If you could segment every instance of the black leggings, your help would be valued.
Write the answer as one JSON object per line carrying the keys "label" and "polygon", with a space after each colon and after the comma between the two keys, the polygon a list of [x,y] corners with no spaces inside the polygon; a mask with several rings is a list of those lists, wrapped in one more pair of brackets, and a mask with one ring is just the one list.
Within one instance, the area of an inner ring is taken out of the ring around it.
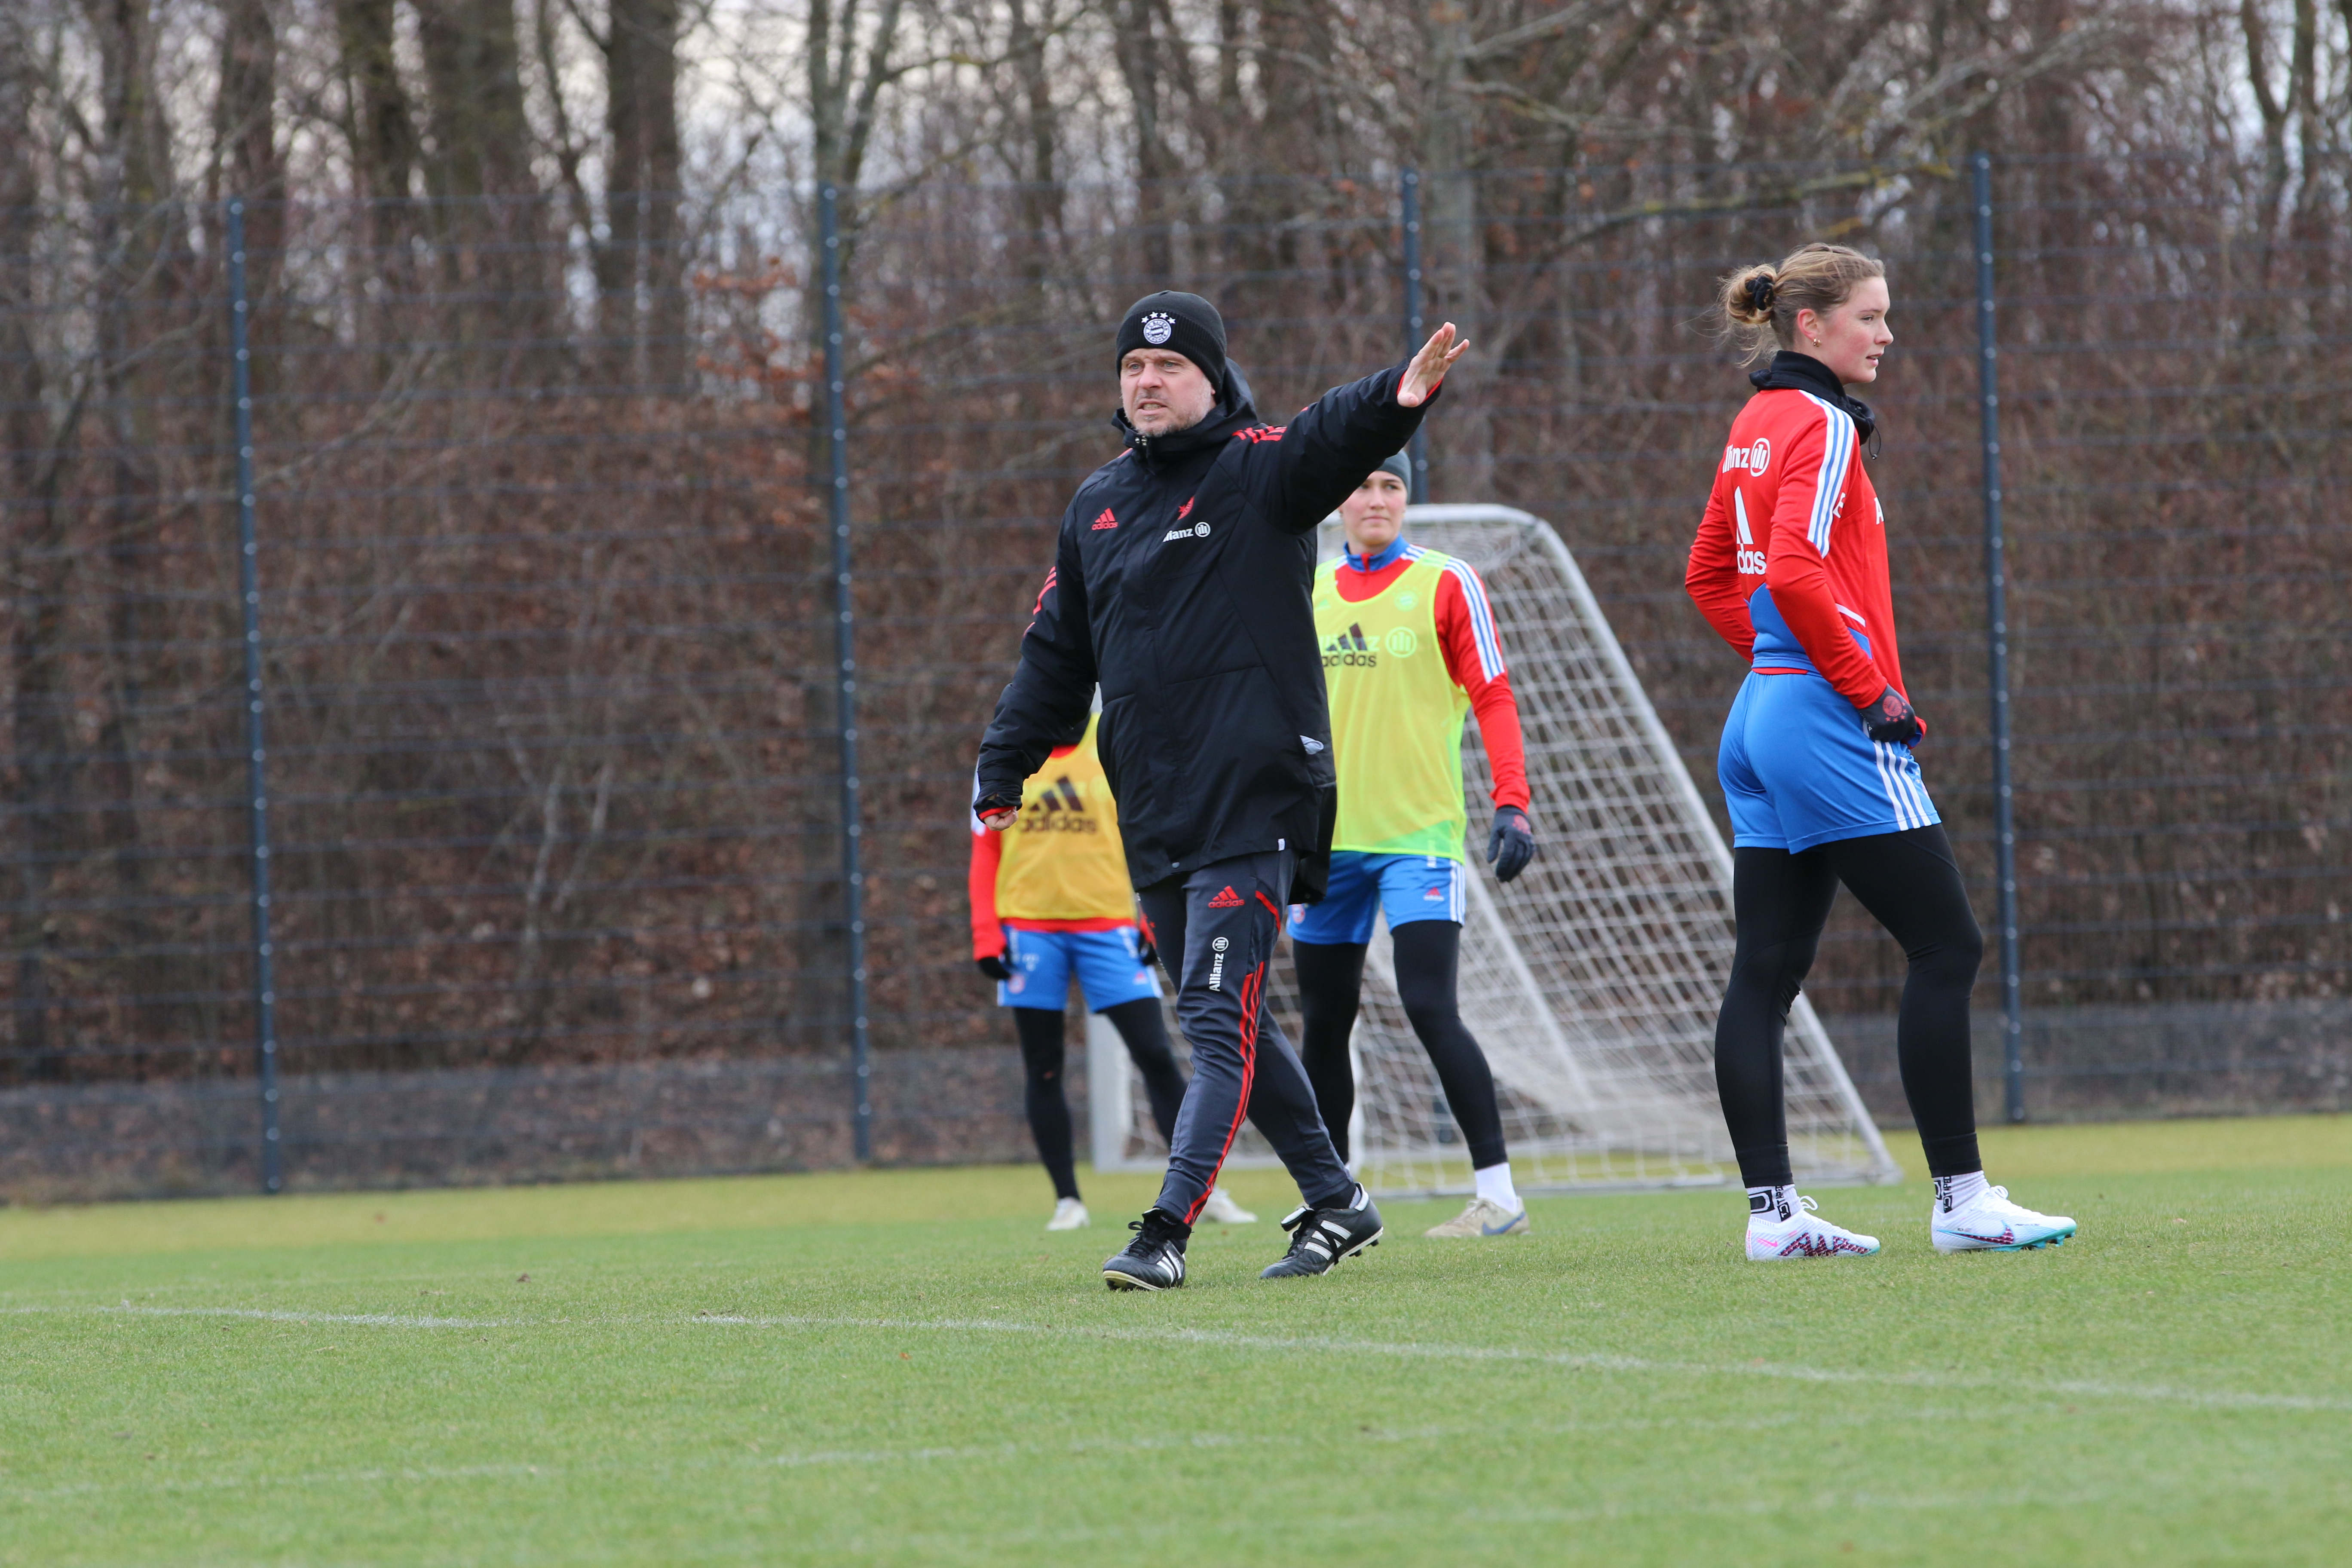
{"label": "black leggings", "polygon": [[1735,850],[1736,952],[1715,1036],[1718,1092],[1746,1186],[1785,1185],[1791,1182],[1783,1095],[1783,1031],[1841,882],[1902,946],[1910,963],[1898,1015],[1897,1046],[1902,1081],[1932,1176],[1964,1174],[1980,1169],[1973,1110],[1969,1000],[1982,955],[1982,939],[1943,828],[1934,826],[1837,841],[1797,854],[1757,847]]}
{"label": "black leggings", "polygon": [[[1459,1017],[1456,998],[1460,925],[1449,921],[1415,921],[1391,930],[1399,999],[1437,1075],[1475,1169],[1504,1163],[1507,1157],[1493,1078],[1482,1050]],[[1349,1158],[1348,1126],[1354,1104],[1354,1087],[1348,1047],[1359,1008],[1361,975],[1368,944],[1293,943],[1303,1017],[1301,1057],[1328,1130],[1342,1160]]]}
{"label": "black leggings", "polygon": [[[1053,1181],[1057,1197],[1079,1197],[1075,1173],[1072,1121],[1063,1085],[1065,1067],[1065,1016],[1061,1011],[1041,1008],[1012,1007],[1025,1068],[1024,1108],[1041,1159]],[[1186,1084],[1171,1051],[1158,999],[1137,998],[1104,1010],[1103,1014],[1118,1031],[1129,1055],[1143,1076],[1153,1116],[1163,1139],[1170,1139]]]}

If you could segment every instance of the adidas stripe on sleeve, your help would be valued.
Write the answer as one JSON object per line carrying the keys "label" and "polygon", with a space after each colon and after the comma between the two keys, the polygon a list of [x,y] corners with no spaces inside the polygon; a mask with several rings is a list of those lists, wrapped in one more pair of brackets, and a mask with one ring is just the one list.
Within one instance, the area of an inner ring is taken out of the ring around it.
{"label": "adidas stripe on sleeve", "polygon": [[1855,423],[1849,415],[1810,392],[1800,394],[1822,411],[1825,419],[1824,449],[1807,523],[1807,537],[1824,559],[1830,552],[1832,532],[1844,489],[1848,469],[1858,443]]}

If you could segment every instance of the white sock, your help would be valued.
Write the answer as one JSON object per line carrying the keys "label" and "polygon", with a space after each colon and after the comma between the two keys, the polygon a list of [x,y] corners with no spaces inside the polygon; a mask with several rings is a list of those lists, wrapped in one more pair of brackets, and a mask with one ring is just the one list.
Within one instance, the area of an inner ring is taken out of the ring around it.
{"label": "white sock", "polygon": [[1514,1187],[1509,1163],[1506,1162],[1474,1171],[1476,1195],[1496,1205],[1507,1213],[1518,1213],[1522,1205]]}
{"label": "white sock", "polygon": [[1750,1223],[1780,1224],[1802,1211],[1794,1184],[1748,1187],[1747,1191],[1750,1206]]}
{"label": "white sock", "polygon": [[1987,1190],[1988,1184],[1983,1171],[1979,1171],[1954,1176],[1934,1178],[1934,1185],[1937,1211],[1946,1214],[1953,1213],[1973,1202]]}

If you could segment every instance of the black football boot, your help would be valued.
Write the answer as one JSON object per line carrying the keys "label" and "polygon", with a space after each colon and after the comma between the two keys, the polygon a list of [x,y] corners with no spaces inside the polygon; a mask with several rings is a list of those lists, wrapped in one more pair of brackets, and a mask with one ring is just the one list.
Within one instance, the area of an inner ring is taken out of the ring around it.
{"label": "black football boot", "polygon": [[1113,1290],[1160,1290],[1181,1287],[1185,1278],[1185,1248],[1192,1228],[1155,1207],[1128,1227],[1137,1235],[1123,1251],[1107,1260],[1102,1268],[1107,1286]]}
{"label": "black football boot", "polygon": [[1334,1269],[1341,1260],[1377,1244],[1384,1233],[1381,1218],[1369,1195],[1359,1186],[1356,1190],[1359,1207],[1302,1207],[1282,1220],[1283,1227],[1291,1233],[1291,1245],[1286,1257],[1262,1272],[1262,1278],[1270,1279],[1319,1275]]}

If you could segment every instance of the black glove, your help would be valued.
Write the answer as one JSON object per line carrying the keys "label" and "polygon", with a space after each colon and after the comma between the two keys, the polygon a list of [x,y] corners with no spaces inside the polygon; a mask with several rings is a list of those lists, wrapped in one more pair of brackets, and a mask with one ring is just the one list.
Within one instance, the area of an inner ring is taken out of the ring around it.
{"label": "black glove", "polygon": [[1000,982],[1008,981],[1012,976],[1012,972],[1001,953],[976,958],[975,963],[981,973],[992,981]]}
{"label": "black glove", "polygon": [[1159,957],[1154,941],[1148,931],[1139,928],[1136,948],[1136,957],[1139,965],[1148,969],[1157,963]]}
{"label": "black glove", "polygon": [[1860,709],[1869,737],[1874,742],[1909,745],[1916,743],[1925,734],[1926,727],[1906,698],[1890,685],[1873,703]]}
{"label": "black glove", "polygon": [[1000,788],[984,793],[976,797],[972,805],[973,815],[984,821],[992,812],[1009,811],[1018,814],[1023,803],[1021,789],[1007,791]]}
{"label": "black glove", "polygon": [[1528,818],[1519,807],[1505,806],[1496,809],[1486,849],[1486,860],[1495,867],[1498,882],[1509,883],[1537,858],[1538,847]]}

